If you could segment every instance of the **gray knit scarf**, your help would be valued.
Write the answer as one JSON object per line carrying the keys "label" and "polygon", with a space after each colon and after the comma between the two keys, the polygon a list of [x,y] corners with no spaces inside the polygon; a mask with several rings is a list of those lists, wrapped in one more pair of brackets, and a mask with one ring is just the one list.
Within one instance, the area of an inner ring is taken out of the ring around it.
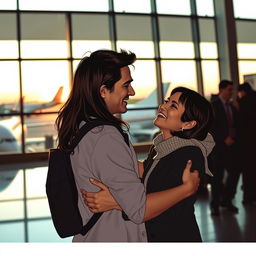
{"label": "gray knit scarf", "polygon": [[160,160],[160,159],[173,152],[180,148],[188,146],[196,146],[200,148],[204,157],[205,161],[205,171],[207,175],[213,176],[208,167],[207,157],[210,153],[214,147],[215,143],[211,134],[209,132],[207,136],[204,141],[200,141],[196,139],[185,139],[174,136],[170,138],[166,139],[163,138],[162,134],[160,134],[153,140],[154,148],[157,153],[155,157],[152,165],[145,178],[144,184],[146,188],[148,179],[153,170],[157,164]]}

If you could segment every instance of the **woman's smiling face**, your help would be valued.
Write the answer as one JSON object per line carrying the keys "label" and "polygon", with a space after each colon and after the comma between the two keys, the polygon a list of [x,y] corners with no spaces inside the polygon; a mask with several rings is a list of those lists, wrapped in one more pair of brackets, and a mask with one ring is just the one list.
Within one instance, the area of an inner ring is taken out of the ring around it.
{"label": "woman's smiling face", "polygon": [[171,133],[174,132],[180,131],[184,126],[186,122],[181,122],[181,117],[184,112],[185,108],[179,101],[179,99],[182,93],[180,92],[176,92],[167,99],[164,104],[160,105],[158,109],[158,113],[156,119],[155,117],[154,124],[158,127],[159,127],[163,134],[165,138],[170,137],[172,137]]}

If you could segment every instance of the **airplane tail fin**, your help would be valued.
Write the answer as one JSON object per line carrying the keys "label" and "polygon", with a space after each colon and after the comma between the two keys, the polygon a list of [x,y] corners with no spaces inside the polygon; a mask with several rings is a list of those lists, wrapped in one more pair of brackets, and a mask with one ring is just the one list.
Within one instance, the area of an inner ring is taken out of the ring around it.
{"label": "airplane tail fin", "polygon": [[63,86],[59,87],[59,88],[55,96],[52,101],[53,102],[57,103],[61,103],[61,99],[63,91]]}

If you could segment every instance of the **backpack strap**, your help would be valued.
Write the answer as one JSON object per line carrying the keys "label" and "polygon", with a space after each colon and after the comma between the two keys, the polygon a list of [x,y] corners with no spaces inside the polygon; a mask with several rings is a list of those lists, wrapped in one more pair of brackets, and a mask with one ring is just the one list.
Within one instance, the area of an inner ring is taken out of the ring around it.
{"label": "backpack strap", "polygon": [[73,140],[70,146],[70,150],[73,151],[76,146],[78,145],[81,140],[89,131],[98,126],[105,125],[111,125],[117,128],[123,137],[127,145],[129,146],[129,139],[128,134],[124,132],[121,128],[112,122],[96,119],[94,120],[90,121],[85,124],[80,128],[78,133]]}
{"label": "backpack strap", "polygon": [[[78,133],[73,140],[70,146],[70,149],[72,153],[74,149],[77,146],[81,140],[89,131],[98,126],[105,125],[111,125],[115,127],[116,127],[123,137],[125,141],[129,148],[129,139],[128,134],[123,131],[120,127],[111,122],[98,119],[95,119],[85,124],[80,128]],[[101,216],[104,213],[102,212],[100,213],[94,213],[87,223],[87,224],[82,227],[80,234],[81,234],[84,236],[95,224]],[[122,211],[122,215],[125,220],[130,220],[125,218],[126,214],[123,212]]]}

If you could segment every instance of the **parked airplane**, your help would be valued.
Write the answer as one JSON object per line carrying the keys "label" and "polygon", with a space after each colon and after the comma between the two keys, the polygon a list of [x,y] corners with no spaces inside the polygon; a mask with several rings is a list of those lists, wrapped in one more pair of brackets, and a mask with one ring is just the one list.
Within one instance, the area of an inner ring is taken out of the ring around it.
{"label": "parked airplane", "polygon": [[[20,117],[16,116],[10,117],[9,116],[2,119],[0,119],[0,152],[6,152],[13,153],[21,151],[21,133],[22,131],[21,126]],[[44,103],[26,103],[23,105],[24,113],[32,113],[38,110],[41,110],[47,108],[52,107],[61,103],[61,99],[63,90],[63,87],[60,87],[52,101]],[[4,190],[8,186],[18,173],[18,169],[6,171],[0,171],[0,191]],[[17,113],[18,111],[17,107],[12,104],[6,104],[4,105],[0,105],[0,113]],[[28,138],[26,141],[26,146],[32,144],[45,142],[41,139],[33,139],[31,142]],[[28,128],[25,124],[24,126],[25,135]]]}
{"label": "parked airplane", "polygon": [[[123,120],[128,122],[130,127],[129,133],[130,135],[130,140],[134,143],[139,142],[152,141],[155,135],[159,130],[158,128],[153,125],[153,120],[155,119],[158,106],[157,101],[157,93],[155,89],[148,97],[144,99],[133,104],[128,104],[128,111],[121,116]],[[168,91],[169,91],[170,83],[163,83],[163,94],[165,98]],[[150,109],[140,109],[142,108],[152,108]],[[134,109],[139,108],[139,111]],[[153,106],[156,109],[152,109]]]}

